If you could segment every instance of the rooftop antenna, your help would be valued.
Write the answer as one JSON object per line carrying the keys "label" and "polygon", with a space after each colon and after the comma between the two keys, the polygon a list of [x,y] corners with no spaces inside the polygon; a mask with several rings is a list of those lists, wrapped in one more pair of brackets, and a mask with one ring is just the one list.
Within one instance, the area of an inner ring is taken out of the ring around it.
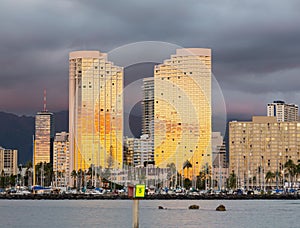
{"label": "rooftop antenna", "polygon": [[46,89],[44,89],[44,93],[43,104],[43,111],[46,112],[47,112],[46,103]]}

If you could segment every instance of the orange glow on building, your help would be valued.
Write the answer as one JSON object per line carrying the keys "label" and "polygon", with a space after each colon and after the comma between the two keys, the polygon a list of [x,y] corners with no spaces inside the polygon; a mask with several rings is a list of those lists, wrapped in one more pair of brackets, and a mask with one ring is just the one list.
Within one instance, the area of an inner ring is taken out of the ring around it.
{"label": "orange glow on building", "polygon": [[121,168],[123,160],[123,148],[122,144],[123,130],[123,98],[122,94],[123,84],[123,68],[116,66],[107,60],[107,55],[98,51],[76,51],[70,53],[69,60],[69,122],[71,165],[71,170],[86,170],[92,165],[104,168],[110,166],[108,160],[113,160],[112,168]]}
{"label": "orange glow on building", "polygon": [[[184,171],[184,176],[191,178],[197,176],[202,169],[207,165],[211,165],[211,49],[193,48],[190,49],[178,49],[175,55],[172,55],[170,59],[164,61],[164,63],[155,67],[154,72],[155,86],[154,119],[154,128],[155,162],[158,167],[164,167],[173,162],[179,172]],[[192,167],[185,167],[187,162],[191,163]]]}

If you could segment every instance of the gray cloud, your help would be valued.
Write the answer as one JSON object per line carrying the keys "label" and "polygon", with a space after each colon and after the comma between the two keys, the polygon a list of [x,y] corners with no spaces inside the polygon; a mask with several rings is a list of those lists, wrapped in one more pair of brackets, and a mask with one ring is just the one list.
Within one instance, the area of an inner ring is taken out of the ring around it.
{"label": "gray cloud", "polygon": [[[300,19],[300,5],[297,0],[281,1],[271,0],[263,1],[255,0],[251,1],[225,0],[211,1],[207,0],[199,1],[193,0],[184,2],[180,0],[170,1],[161,1],[157,0],[149,1],[104,1],[92,0],[88,1],[60,0],[53,1],[33,0],[23,1],[5,0],[1,2],[0,15],[0,27],[1,31],[0,42],[0,96],[0,110],[10,111],[21,114],[32,114],[41,109],[43,88],[47,88],[49,109],[56,111],[68,108],[68,51],[83,49],[97,49],[107,52],[117,47],[128,43],[147,40],[153,40],[169,42],[185,47],[208,47],[213,49],[213,71],[223,90],[229,112],[243,112],[237,108],[242,107],[245,102],[253,105],[253,112],[262,112],[266,102],[282,98],[290,102],[298,103],[300,97],[297,86],[297,78],[300,73],[300,30],[297,24]],[[244,112],[252,111],[245,107]]]}

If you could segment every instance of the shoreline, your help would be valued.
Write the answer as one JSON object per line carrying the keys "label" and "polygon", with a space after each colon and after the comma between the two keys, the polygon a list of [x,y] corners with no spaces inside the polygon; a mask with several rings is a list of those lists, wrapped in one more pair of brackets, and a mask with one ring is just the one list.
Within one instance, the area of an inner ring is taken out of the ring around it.
{"label": "shoreline", "polygon": [[[146,198],[141,198],[141,200],[300,200],[300,194],[296,194],[270,195],[265,194],[263,195],[165,195],[159,194],[157,195],[148,195],[144,197]],[[103,195],[81,194],[39,194],[17,195],[7,194],[5,195],[0,195],[0,200],[132,200],[126,195]]]}

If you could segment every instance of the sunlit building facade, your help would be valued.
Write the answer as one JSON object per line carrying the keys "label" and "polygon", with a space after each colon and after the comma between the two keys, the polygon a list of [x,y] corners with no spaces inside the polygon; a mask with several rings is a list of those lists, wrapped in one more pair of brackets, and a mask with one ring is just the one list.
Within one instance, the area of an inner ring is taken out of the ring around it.
{"label": "sunlit building facade", "polygon": [[0,171],[2,176],[2,171],[4,176],[17,175],[18,173],[18,162],[17,164],[18,156],[18,151],[14,149],[8,149],[2,148],[0,145]]}
{"label": "sunlit building facade", "polygon": [[116,66],[111,62],[107,60],[107,54],[96,51],[76,51],[69,54],[69,123],[71,167],[70,171],[79,169],[86,170],[92,165],[98,167],[102,167],[121,168],[123,160],[123,148],[122,144],[123,130],[123,99],[122,95],[123,83],[123,68]]}
{"label": "sunlit building facade", "polygon": [[61,132],[55,134],[53,149],[53,171],[55,175],[55,182],[56,186],[61,187],[66,186],[69,181],[70,163],[69,141],[69,134],[66,132]]}
{"label": "sunlit building facade", "polygon": [[[162,64],[155,66],[154,73],[154,95],[154,132],[155,164],[160,167],[166,167],[167,164],[174,163],[180,173],[184,173],[184,176],[193,179],[199,174],[200,170],[212,165],[211,146],[211,68],[211,49],[195,48],[189,48],[187,49],[178,49],[174,55],[171,55],[171,59],[165,60]],[[184,169],[189,162],[193,168]]]}
{"label": "sunlit building facade", "polygon": [[[257,187],[264,188],[267,186],[275,186],[278,184],[280,188],[283,185],[284,165],[289,159],[293,160],[296,165],[300,159],[299,149],[300,147],[300,122],[277,122],[276,117],[260,116],[253,116],[252,121],[231,121],[229,124],[229,172],[234,173],[237,177],[237,187],[250,188]],[[278,174],[266,184],[266,175],[269,171]]]}
{"label": "sunlit building facade", "polygon": [[52,158],[53,152],[54,127],[54,120],[53,115],[52,113],[45,110],[44,111],[38,112],[35,117],[35,128],[34,149],[33,164],[36,165],[42,162],[50,163]]}

